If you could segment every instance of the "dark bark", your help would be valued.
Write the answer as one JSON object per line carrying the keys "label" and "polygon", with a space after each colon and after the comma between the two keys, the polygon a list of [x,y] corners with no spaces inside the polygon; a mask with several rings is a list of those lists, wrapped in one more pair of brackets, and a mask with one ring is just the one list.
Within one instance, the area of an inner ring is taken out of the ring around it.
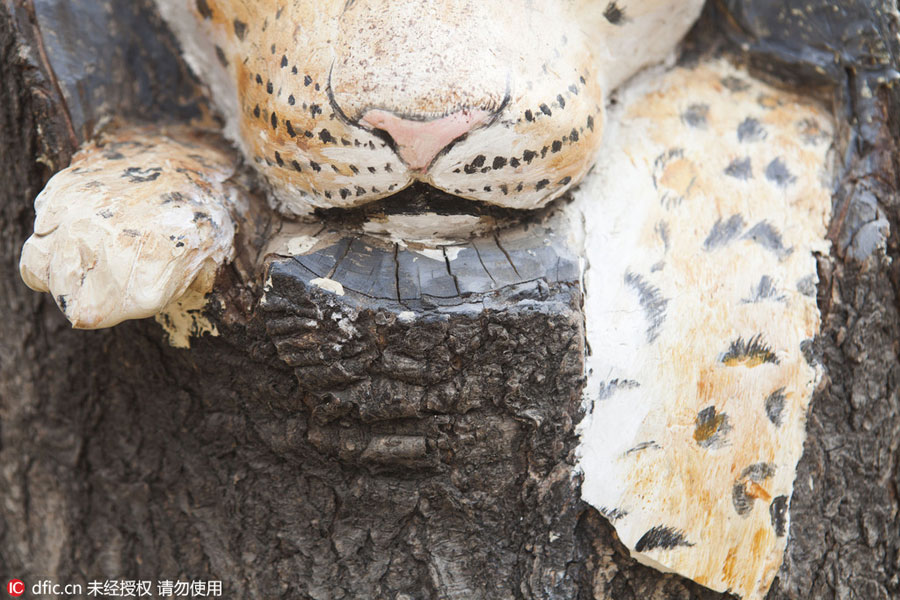
{"label": "dark bark", "polygon": [[[619,547],[611,526],[579,499],[578,481],[570,477],[580,405],[584,343],[576,261],[561,241],[526,249],[514,232],[473,242],[478,259],[459,272],[391,246],[349,236],[312,256],[270,259],[260,268],[249,251],[218,277],[212,313],[221,335],[195,340],[190,351],[171,348],[153,321],[129,322],[106,331],[72,331],[50,298],[25,289],[17,274],[18,253],[33,224],[32,200],[43,184],[104,117],[205,119],[206,108],[148,2],[107,0],[112,12],[59,8],[100,2],[5,2],[0,5],[0,128],[0,377],[0,578],[78,583],[99,579],[222,579],[229,598],[721,598],[691,582],[635,564]],[[898,89],[874,84],[896,60],[896,21],[882,9],[861,13],[869,33],[845,36],[839,18],[821,40],[792,38],[796,26],[761,27],[757,1],[711,7],[693,35],[696,53],[726,51],[722,27],[750,66],[799,86],[834,90],[835,107],[846,124],[844,174],[835,197],[834,256],[820,258],[822,332],[813,349],[829,376],[811,409],[809,435],[791,506],[791,538],[785,562],[769,598],[888,598],[900,596],[900,390],[898,292],[898,175]],[[89,74],[59,65],[64,54],[103,58],[103,66]],[[309,282],[324,275],[343,282],[344,296],[324,292]],[[891,223],[886,251],[865,252],[878,241],[879,217]],[[809,65],[833,55],[838,43],[841,69],[809,70]],[[846,10],[877,9],[880,3],[859,3]],[[872,50],[872,36],[880,36],[887,51]]]}

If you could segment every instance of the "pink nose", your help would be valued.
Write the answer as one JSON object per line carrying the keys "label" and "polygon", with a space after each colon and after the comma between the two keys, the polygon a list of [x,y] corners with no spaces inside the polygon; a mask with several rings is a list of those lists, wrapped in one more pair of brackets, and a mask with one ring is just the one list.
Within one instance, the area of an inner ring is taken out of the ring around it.
{"label": "pink nose", "polygon": [[459,111],[438,119],[422,121],[402,118],[393,113],[379,109],[373,109],[366,112],[360,120],[362,124],[388,133],[396,145],[398,154],[412,170],[426,170],[438,154],[456,139],[488,121],[492,113],[478,109],[468,109]]}

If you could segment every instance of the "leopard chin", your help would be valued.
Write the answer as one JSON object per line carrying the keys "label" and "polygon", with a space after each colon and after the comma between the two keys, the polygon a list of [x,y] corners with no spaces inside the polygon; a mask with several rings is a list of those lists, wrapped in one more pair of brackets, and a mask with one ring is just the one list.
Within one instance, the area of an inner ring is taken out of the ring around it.
{"label": "leopard chin", "polygon": [[226,122],[226,133],[269,184],[271,204],[285,216],[308,217],[317,209],[354,208],[389,197],[419,183],[463,199],[516,210],[531,210],[543,207],[578,183],[596,162],[603,136],[605,94],[641,67],[664,58],[697,17],[702,1],[636,0],[615,3],[615,12],[606,3],[589,0],[482,2],[475,0],[433,0],[413,3],[384,0],[157,0],[158,7],[178,38],[189,63],[206,86]]}

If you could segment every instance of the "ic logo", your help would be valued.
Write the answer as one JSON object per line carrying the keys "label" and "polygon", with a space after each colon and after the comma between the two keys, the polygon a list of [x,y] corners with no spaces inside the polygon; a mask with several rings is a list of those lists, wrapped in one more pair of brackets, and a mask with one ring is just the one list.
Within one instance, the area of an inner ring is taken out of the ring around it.
{"label": "ic logo", "polygon": [[18,597],[25,593],[25,584],[21,580],[15,579],[8,581],[7,590],[10,595],[14,597]]}

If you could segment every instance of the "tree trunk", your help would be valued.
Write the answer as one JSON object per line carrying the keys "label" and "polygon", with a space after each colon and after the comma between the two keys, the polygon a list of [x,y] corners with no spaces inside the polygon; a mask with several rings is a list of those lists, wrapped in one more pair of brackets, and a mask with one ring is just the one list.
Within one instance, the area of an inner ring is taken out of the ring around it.
{"label": "tree trunk", "polygon": [[[150,120],[213,118],[148,0],[3,0],[0,6],[0,150],[0,374],[0,580],[78,584],[110,580],[150,580],[156,596],[158,580],[219,580],[230,598],[549,599],[724,598],[689,581],[639,565],[620,548],[610,525],[580,499],[579,480],[572,476],[585,351],[578,264],[553,220],[471,242],[474,258],[463,265],[343,233],[339,226],[316,232],[319,250],[309,255],[255,260],[271,230],[263,214],[243,242],[248,250],[219,275],[207,315],[218,333],[193,339],[189,350],[170,347],[164,330],[150,319],[99,331],[72,331],[50,297],[29,291],[18,277],[18,254],[33,225],[32,201],[50,175],[67,164],[75,148],[110,114]],[[888,598],[900,596],[900,341],[898,241],[900,93],[876,81],[897,63],[897,22],[887,2],[847,2],[823,39],[796,34],[799,25],[771,17],[780,11],[764,0],[711,5],[692,36],[687,55],[734,50],[760,73],[800,86],[835,89],[835,108],[845,125],[843,177],[835,196],[832,256],[820,258],[819,302],[824,328],[814,347],[826,366],[827,381],[812,403],[805,454],[797,470],[787,557],[769,598]],[[339,295],[316,284],[323,277],[343,284]],[[850,35],[859,8],[869,29]],[[890,236],[879,249],[880,218],[890,223]]]}

